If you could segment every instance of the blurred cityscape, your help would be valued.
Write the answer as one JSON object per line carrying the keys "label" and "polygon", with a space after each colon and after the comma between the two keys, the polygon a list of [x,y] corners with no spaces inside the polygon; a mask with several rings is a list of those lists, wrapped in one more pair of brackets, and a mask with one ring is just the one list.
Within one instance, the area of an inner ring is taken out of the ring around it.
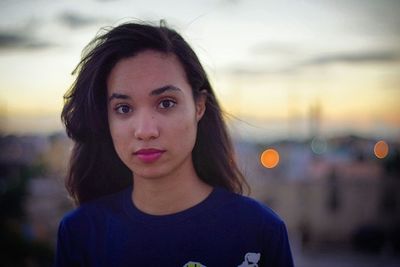
{"label": "blurred cityscape", "polygon": [[0,231],[0,257],[1,261],[0,266],[51,266],[53,261],[58,223],[65,212],[71,209],[72,205],[63,186],[63,179],[66,169],[71,143],[64,134],[55,134],[49,136],[41,135],[19,136],[12,135],[0,136],[0,210],[1,214]]}
{"label": "blurred cityscape", "polygon": [[[350,135],[323,140],[317,138],[301,141],[283,141],[267,143],[238,142],[237,147],[239,160],[252,189],[251,195],[265,203],[277,212],[287,224],[296,266],[400,266],[400,197],[398,193],[400,188],[400,174],[399,143],[389,143],[390,150],[384,158],[379,158],[379,145],[383,143],[376,140]],[[261,162],[257,160],[263,151],[272,151],[276,151],[279,157],[262,153]]]}
{"label": "blurred cityscape", "polygon": [[400,164],[399,160],[400,142],[400,1],[392,0],[371,1],[353,0],[348,1],[290,0],[286,1],[258,0],[163,1],[157,0],[140,1],[126,0],[113,1],[97,0],[70,1],[63,0],[5,1],[0,2],[0,266],[51,266],[54,255],[57,229],[60,219],[73,206],[64,187],[64,179],[72,143],[62,131],[59,115],[63,105],[62,96],[73,81],[70,74],[78,62],[82,49],[100,29],[129,21],[149,21],[158,24],[161,19],[180,32],[195,50],[207,71],[224,110],[243,119],[245,126],[233,121],[231,125],[238,161],[251,187],[250,195],[271,207],[285,220],[288,229],[296,267],[400,266]]}
{"label": "blurred cityscape", "polygon": [[[286,222],[290,237],[296,266],[400,266],[400,175],[400,144],[396,142],[378,142],[378,140],[349,135],[325,139],[316,137],[301,141],[283,140],[271,142],[253,142],[236,139],[235,146],[239,163],[251,187],[251,196],[265,203],[275,210]],[[57,228],[62,215],[73,207],[64,188],[63,181],[72,144],[65,134],[59,133],[50,135],[36,135],[26,136],[6,135],[0,136],[0,203],[1,221],[0,228],[1,258],[3,266],[50,266],[54,255]],[[262,153],[267,150],[275,152],[271,154]]]}

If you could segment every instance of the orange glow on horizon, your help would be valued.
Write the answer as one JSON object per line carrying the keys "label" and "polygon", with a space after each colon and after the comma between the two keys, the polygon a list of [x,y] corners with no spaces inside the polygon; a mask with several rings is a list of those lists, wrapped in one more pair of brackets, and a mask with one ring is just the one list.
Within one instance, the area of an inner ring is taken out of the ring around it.
{"label": "orange glow on horizon", "polygon": [[279,153],[274,149],[266,149],[261,155],[261,162],[263,166],[270,169],[275,167],[278,165],[280,157],[279,158]]}
{"label": "orange glow on horizon", "polygon": [[388,154],[389,150],[388,144],[385,141],[381,140],[377,142],[374,147],[374,153],[377,158],[381,159],[385,158]]}

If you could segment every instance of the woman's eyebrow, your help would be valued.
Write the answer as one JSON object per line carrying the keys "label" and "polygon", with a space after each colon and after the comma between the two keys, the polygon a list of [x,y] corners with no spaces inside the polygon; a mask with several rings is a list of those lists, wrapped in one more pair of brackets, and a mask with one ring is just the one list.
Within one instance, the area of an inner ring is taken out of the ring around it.
{"label": "woman's eyebrow", "polygon": [[114,99],[129,99],[131,98],[127,95],[117,93],[113,93],[109,98],[108,100],[109,102]]}
{"label": "woman's eyebrow", "polygon": [[183,91],[179,88],[175,86],[171,85],[167,85],[160,88],[156,89],[155,89],[152,91],[150,93],[151,96],[157,96],[162,94],[166,92],[167,91],[178,91],[182,92]]}
{"label": "woman's eyebrow", "polygon": [[[177,91],[181,92],[183,91],[179,88],[175,86],[171,85],[167,85],[153,90],[152,90],[149,95],[152,96],[157,96],[162,94],[168,91]],[[118,93],[113,93],[108,99],[109,102],[114,99],[130,99],[131,97],[127,95]]]}

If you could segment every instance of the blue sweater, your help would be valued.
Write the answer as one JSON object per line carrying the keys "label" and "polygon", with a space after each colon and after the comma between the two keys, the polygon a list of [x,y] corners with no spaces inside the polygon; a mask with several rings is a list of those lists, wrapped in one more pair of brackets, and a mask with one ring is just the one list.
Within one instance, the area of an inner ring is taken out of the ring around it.
{"label": "blue sweater", "polygon": [[151,266],[192,267],[269,266],[274,267],[293,266],[291,254],[285,226],[281,219],[269,208],[250,198],[231,193],[221,188],[214,188],[213,192],[201,203],[184,211],[175,214],[163,216],[156,216],[143,213],[134,206],[131,200],[132,187],[118,193],[84,204],[64,217],[59,227],[55,266],[138,266],[142,267]]}

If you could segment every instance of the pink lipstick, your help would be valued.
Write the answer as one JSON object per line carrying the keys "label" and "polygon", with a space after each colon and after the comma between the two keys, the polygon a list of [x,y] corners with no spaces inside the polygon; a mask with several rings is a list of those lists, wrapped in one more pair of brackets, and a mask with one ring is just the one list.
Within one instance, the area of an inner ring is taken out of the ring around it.
{"label": "pink lipstick", "polygon": [[152,149],[141,149],[135,152],[134,155],[135,155],[139,158],[138,159],[145,163],[150,163],[154,162],[161,157],[161,155],[166,151],[164,150],[154,149],[150,148]]}

